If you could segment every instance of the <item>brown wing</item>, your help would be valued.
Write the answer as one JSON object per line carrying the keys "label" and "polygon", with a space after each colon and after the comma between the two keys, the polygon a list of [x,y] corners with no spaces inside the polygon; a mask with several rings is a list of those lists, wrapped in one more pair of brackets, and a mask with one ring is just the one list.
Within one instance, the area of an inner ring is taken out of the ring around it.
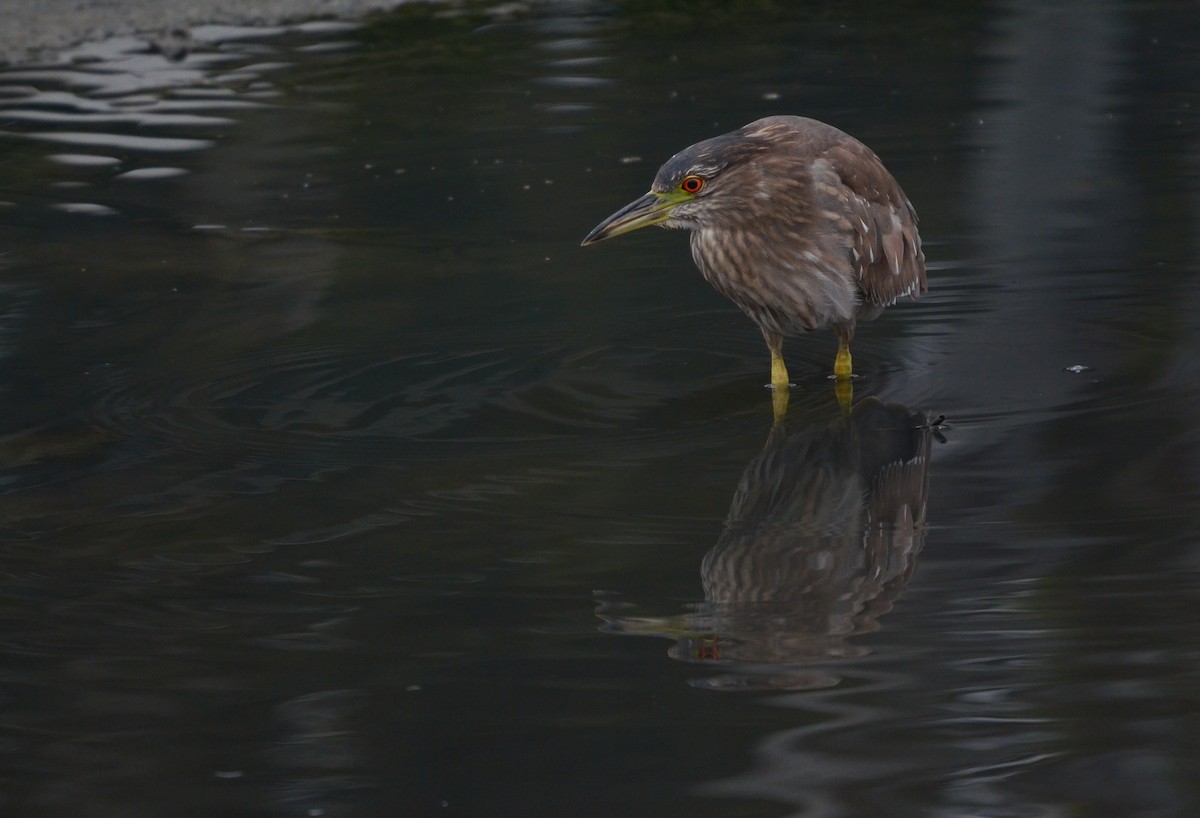
{"label": "brown wing", "polygon": [[915,211],[899,185],[871,150],[853,138],[848,137],[824,153],[844,187],[841,198],[852,229],[851,252],[864,302],[875,306],[887,306],[904,296],[916,297],[927,289],[925,266]]}

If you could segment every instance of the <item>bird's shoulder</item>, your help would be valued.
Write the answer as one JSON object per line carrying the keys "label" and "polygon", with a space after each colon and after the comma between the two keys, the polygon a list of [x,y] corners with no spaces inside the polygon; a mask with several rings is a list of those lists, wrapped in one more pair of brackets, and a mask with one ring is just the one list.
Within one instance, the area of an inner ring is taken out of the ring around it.
{"label": "bird's shoulder", "polygon": [[863,143],[850,136],[823,147],[816,155],[816,159],[823,160],[852,195],[866,202],[888,206],[905,211],[912,209],[905,195],[878,155]]}
{"label": "bird's shoulder", "polygon": [[829,168],[853,194],[867,201],[897,205],[907,204],[907,200],[878,155],[862,142],[844,131],[821,121],[805,117],[781,115],[759,119],[742,129],[743,136],[755,140],[766,140],[781,147],[787,146],[795,160],[817,174],[824,168]]}

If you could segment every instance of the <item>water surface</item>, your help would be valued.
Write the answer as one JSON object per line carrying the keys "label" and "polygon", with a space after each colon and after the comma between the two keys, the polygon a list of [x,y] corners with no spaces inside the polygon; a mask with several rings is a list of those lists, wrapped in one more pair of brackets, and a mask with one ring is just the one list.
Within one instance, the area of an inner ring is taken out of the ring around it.
{"label": "water surface", "polygon": [[[0,71],[0,804],[25,815],[291,815],[1190,816],[1196,813],[1200,479],[1199,84],[1195,16],[1189,4],[1012,3],[927,10],[749,4],[556,3],[455,12],[421,5],[351,27],[324,23],[257,29],[201,27],[176,61],[132,38],[86,46],[58,61]],[[766,353],[754,327],[699,279],[681,235],[650,231],[584,250],[577,243],[597,221],[646,189],[658,164],[684,145],[775,112],[814,115],[861,137],[885,159],[920,212],[932,289],[858,330],[854,415],[841,416],[826,374],[836,345],[828,332],[786,346],[795,388],[784,424],[772,426]]]}

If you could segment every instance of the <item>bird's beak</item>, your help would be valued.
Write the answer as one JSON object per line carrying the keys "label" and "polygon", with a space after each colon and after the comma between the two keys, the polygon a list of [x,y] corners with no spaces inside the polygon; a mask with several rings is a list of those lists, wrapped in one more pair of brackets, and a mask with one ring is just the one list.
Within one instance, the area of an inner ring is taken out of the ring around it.
{"label": "bird's beak", "polygon": [[649,226],[663,223],[669,219],[672,211],[683,200],[664,193],[651,191],[617,211],[594,228],[582,241],[581,246],[585,246]]}

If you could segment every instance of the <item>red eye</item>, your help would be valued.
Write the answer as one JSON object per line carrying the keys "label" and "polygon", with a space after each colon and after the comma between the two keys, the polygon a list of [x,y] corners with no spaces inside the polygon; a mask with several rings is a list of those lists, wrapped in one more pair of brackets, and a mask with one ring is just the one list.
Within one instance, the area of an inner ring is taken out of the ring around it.
{"label": "red eye", "polygon": [[704,187],[704,180],[700,176],[692,175],[684,178],[680,185],[681,190],[690,194],[696,194]]}

